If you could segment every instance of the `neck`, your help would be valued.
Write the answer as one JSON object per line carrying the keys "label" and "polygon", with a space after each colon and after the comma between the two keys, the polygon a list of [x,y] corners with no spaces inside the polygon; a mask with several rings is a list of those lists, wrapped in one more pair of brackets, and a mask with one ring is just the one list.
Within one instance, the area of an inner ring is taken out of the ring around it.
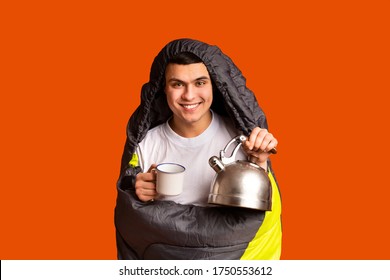
{"label": "neck", "polygon": [[183,122],[174,116],[169,120],[169,124],[172,130],[179,135],[186,138],[192,138],[198,136],[204,132],[208,127],[210,124],[212,120],[212,115],[210,111],[209,114],[208,114],[201,119],[196,122],[193,123]]}

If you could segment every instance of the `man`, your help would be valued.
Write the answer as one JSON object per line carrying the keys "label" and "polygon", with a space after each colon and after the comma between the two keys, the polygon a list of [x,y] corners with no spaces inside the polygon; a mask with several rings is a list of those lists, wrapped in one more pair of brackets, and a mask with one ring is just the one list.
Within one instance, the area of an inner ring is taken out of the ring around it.
{"label": "man", "polygon": [[[272,174],[269,158],[269,151],[277,146],[277,141],[267,129],[266,119],[253,94],[245,85],[245,79],[233,62],[216,47],[195,40],[184,39],[171,42],[157,56],[152,66],[150,80],[142,89],[141,104],[130,119],[128,127],[128,136],[122,161],[122,169],[118,184],[118,197],[115,218],[117,237],[118,257],[128,259],[249,259],[265,258],[276,259],[280,256],[281,233],[280,226],[280,203],[277,185]],[[273,187],[273,208],[271,214],[252,210],[227,207],[208,207],[207,198],[211,182],[215,173],[208,165],[208,159],[219,152],[238,133],[249,136],[239,157],[249,159],[269,172]],[[159,162],[176,162],[186,167],[184,192],[176,197],[163,197],[156,192],[155,174],[151,171]]]}

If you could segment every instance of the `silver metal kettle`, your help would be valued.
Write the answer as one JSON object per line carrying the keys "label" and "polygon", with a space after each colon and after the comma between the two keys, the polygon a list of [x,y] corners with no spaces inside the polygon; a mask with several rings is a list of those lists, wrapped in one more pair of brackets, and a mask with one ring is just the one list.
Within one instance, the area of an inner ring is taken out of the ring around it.
{"label": "silver metal kettle", "polygon": [[[247,139],[243,134],[232,139],[220,153],[220,158],[213,156],[209,159],[210,166],[215,170],[216,174],[211,184],[210,193],[208,199],[208,203],[222,205],[241,207],[269,211],[271,210],[272,202],[272,187],[267,172],[259,166],[249,161],[239,160],[235,160],[236,155],[241,145]],[[229,158],[224,156],[231,144],[237,144]]]}

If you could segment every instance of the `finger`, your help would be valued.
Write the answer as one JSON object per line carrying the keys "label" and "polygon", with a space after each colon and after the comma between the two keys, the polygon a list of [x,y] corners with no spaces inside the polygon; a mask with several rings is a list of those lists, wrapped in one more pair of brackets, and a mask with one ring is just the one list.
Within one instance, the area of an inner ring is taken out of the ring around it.
{"label": "finger", "polygon": [[156,164],[152,164],[149,168],[147,172],[147,173],[151,173],[153,169],[154,169],[158,166]]}
{"label": "finger", "polygon": [[155,187],[154,189],[152,188],[139,188],[141,189],[137,189],[138,193],[143,196],[155,196],[157,193]]}
{"label": "finger", "polygon": [[137,174],[136,178],[136,182],[154,182],[156,179],[156,174],[152,172],[148,173],[141,173]]}
{"label": "finger", "polygon": [[144,182],[141,184],[140,185],[139,189],[144,190],[151,190],[155,191],[156,190],[156,186],[154,181],[152,182]]}
{"label": "finger", "polygon": [[269,153],[261,151],[253,152],[253,151],[248,155],[251,157],[252,157],[258,161],[264,162],[263,161],[267,160],[267,159],[270,155]]}
{"label": "finger", "polygon": [[269,134],[267,130],[266,129],[262,129],[258,134],[255,141],[253,149],[255,151],[264,151],[264,150],[270,141],[269,137],[268,139],[268,134]]}
{"label": "finger", "polygon": [[260,150],[260,148],[263,143],[263,141],[266,136],[268,132],[267,129],[262,129],[258,127],[251,132],[251,133],[248,139],[249,143],[248,141],[245,146],[249,149],[248,150],[256,151]]}
{"label": "finger", "polygon": [[260,149],[256,151],[254,150],[250,151],[246,151],[246,152],[248,155],[260,160],[262,162],[266,160],[272,154],[276,154],[277,152],[276,148],[277,142],[276,140],[272,140],[269,145],[265,148],[265,150]]}
{"label": "finger", "polygon": [[138,190],[137,189],[136,194],[141,201],[145,202],[150,201],[156,198],[156,194],[150,194],[140,191],[142,190]]}
{"label": "finger", "polygon": [[272,154],[276,154],[277,152],[276,148],[278,144],[278,143],[277,139],[273,138],[267,147],[265,151]]}
{"label": "finger", "polygon": [[[259,145],[259,150],[264,151],[268,151],[272,149],[273,147],[273,143],[271,142],[275,139],[274,138],[272,134],[267,132],[264,136],[260,144]],[[272,148],[271,146],[272,144]]]}
{"label": "finger", "polygon": [[135,187],[136,190],[135,191],[139,199],[143,201],[152,199],[157,195],[155,183],[147,182],[139,180],[139,181],[136,182]]}
{"label": "finger", "polygon": [[257,138],[259,133],[261,132],[261,128],[257,127],[255,128],[254,128],[249,136],[248,141],[247,147],[251,150],[254,148],[255,144]]}

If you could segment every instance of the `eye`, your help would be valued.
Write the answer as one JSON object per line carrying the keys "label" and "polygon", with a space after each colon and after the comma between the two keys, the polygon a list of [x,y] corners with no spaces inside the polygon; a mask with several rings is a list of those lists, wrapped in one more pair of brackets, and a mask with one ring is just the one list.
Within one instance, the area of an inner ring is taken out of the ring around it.
{"label": "eye", "polygon": [[201,81],[197,81],[196,84],[198,86],[202,86],[206,84],[206,81],[200,80]]}
{"label": "eye", "polygon": [[176,88],[178,87],[182,87],[183,85],[184,84],[180,82],[176,82],[171,85]]}

